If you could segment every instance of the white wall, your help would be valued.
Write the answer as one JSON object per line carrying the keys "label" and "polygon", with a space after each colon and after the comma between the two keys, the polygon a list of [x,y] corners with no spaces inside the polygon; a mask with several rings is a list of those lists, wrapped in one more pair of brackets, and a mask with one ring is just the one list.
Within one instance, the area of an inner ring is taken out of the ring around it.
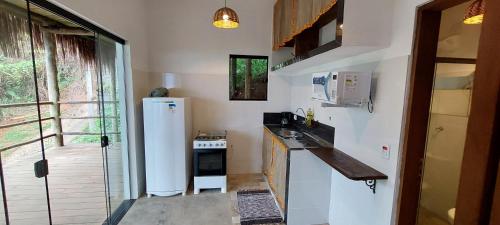
{"label": "white wall", "polygon": [[[387,225],[393,223],[397,202],[399,175],[400,148],[402,135],[403,117],[408,71],[410,64],[416,7],[426,1],[422,0],[400,0],[395,2],[394,13],[390,46],[385,49],[345,59],[330,63],[328,70],[374,71],[374,77],[372,86],[374,94],[374,104],[375,110],[373,114],[368,113],[367,108],[321,108],[319,104],[310,100],[311,92],[310,84],[311,74],[301,75],[292,79],[290,83],[291,102],[289,110],[294,111],[298,107],[313,108],[317,119],[321,122],[336,127],[335,147],[380,171],[388,175],[390,179],[377,182],[377,193],[373,194],[363,182],[356,182],[348,179],[333,169],[331,191],[330,224],[353,225]],[[389,145],[391,149],[390,159],[384,159],[382,153],[382,145]]]}
{"label": "white wall", "polygon": [[273,0],[236,0],[228,1],[228,6],[234,9],[238,14],[241,22],[240,28],[233,30],[223,30],[212,27],[212,21],[213,13],[225,3],[222,1],[178,0],[149,0],[147,4],[150,63],[151,71],[155,73],[156,77],[150,84],[151,88],[160,86],[160,73],[165,72],[177,73],[182,81],[182,89],[174,91],[174,96],[193,97],[193,131],[228,130],[229,134],[228,165],[228,173],[232,174],[249,173],[260,173],[262,161],[261,153],[262,143],[262,130],[263,112],[268,111],[278,112],[288,109],[289,103],[289,89],[286,79],[269,74],[269,80],[268,101],[263,102],[241,101],[229,101],[229,54],[266,55],[270,56],[272,47],[272,30]]}
{"label": "white wall", "polygon": [[149,92],[149,69],[148,48],[146,26],[146,11],[145,6],[142,1],[132,0],[87,0],[83,1],[67,0],[51,0],[55,3],[70,11],[123,38],[127,41],[125,50],[130,56],[127,60],[132,68],[126,68],[127,102],[129,136],[131,188],[132,198],[137,198],[140,194],[144,192],[145,184],[143,134],[141,100]]}
{"label": "white wall", "polygon": [[[416,5],[423,4],[427,0],[396,0],[395,4],[390,47],[386,49],[371,53],[341,60],[332,64],[331,70],[349,69],[375,71],[375,113],[370,115],[365,109],[323,109],[309,100],[310,93],[309,82],[310,75],[298,76],[287,83],[288,78],[270,75],[269,102],[228,102],[228,57],[229,53],[271,55],[272,9],[274,0],[235,0],[228,3],[240,14],[241,28],[234,30],[218,30],[211,26],[212,13],[222,5],[222,1],[188,0],[183,1],[167,0],[149,0],[144,4],[135,0],[82,1],[58,0],[130,41],[134,74],[134,102],[140,107],[140,97],[146,94],[149,89],[159,85],[159,74],[168,71],[181,75],[183,87],[174,95],[194,97],[193,106],[194,131],[199,130],[226,129],[230,131],[229,173],[260,172],[261,158],[261,135],[262,111],[294,110],[298,107],[314,107],[317,117],[322,122],[336,127],[336,147],[350,155],[387,174],[390,179],[378,183],[377,194],[373,195],[363,183],[350,181],[334,171],[332,177],[330,224],[353,225],[386,225],[392,223],[396,206],[401,132],[406,82],[412,45]],[[389,160],[383,159],[379,150],[382,144],[390,144],[391,156]],[[153,72],[154,76],[149,80],[147,71]]]}
{"label": "white wall", "polygon": [[[310,75],[300,76],[293,79],[291,88],[292,98],[290,110],[294,110],[298,107],[313,108],[316,118],[321,122],[335,127],[335,147],[361,161],[388,175],[389,179],[385,181],[378,181],[375,196],[363,182],[349,180],[333,169],[331,197],[330,220],[331,224],[361,225],[366,224],[376,224],[385,225],[390,224],[395,187],[398,161],[398,151],[404,100],[406,74],[409,56],[400,56],[391,59],[359,64],[342,65],[331,70],[364,71],[374,71],[374,86],[375,90],[374,101],[375,110],[373,114],[368,113],[367,108],[321,108],[320,103],[310,100]],[[383,145],[390,145],[392,153],[389,160],[383,158],[381,150]]]}

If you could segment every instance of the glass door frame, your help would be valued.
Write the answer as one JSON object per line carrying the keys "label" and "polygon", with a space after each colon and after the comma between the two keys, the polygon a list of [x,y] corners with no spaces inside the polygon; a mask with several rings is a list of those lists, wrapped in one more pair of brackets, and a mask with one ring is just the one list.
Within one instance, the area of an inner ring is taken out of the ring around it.
{"label": "glass door frame", "polygon": [[[462,165],[459,190],[457,200],[455,223],[460,224],[482,225],[487,224],[490,218],[493,193],[497,174],[499,159],[498,149],[500,149],[499,134],[500,112],[498,98],[500,94],[500,76],[498,76],[498,58],[500,58],[500,46],[498,30],[500,26],[500,1],[487,0],[488,9],[483,21],[474,79],[474,88],[468,124],[467,135]],[[417,8],[417,13],[414,45],[412,55],[411,70],[408,78],[408,87],[405,104],[402,143],[403,147],[399,175],[399,193],[395,220],[398,225],[416,225],[423,160],[425,153],[429,114],[434,77],[439,30],[442,10],[467,2],[469,0],[435,0]]]}
{"label": "glass door frame", "polygon": [[[124,196],[127,200],[121,204],[116,213],[111,211],[109,196],[110,196],[109,187],[108,170],[104,169],[104,181],[106,189],[107,215],[107,219],[103,222],[106,224],[117,224],[134,202],[131,198],[130,175],[130,169],[127,120],[125,74],[125,68],[126,64],[125,57],[125,40],[71,13],[52,3],[45,0],[22,0],[26,2],[26,12],[28,21],[31,21],[31,13],[30,5],[32,4],[75,23],[86,29],[94,31],[97,43],[99,39],[98,36],[104,36],[120,44],[121,48],[117,48],[118,52],[117,63],[122,63],[117,68],[116,79],[117,83],[120,87],[117,94],[119,103],[120,110],[122,143],[123,147],[121,148],[123,164]],[[39,97],[39,89],[34,48],[33,30],[31,22],[29,22],[29,33],[31,56],[33,71],[33,77],[35,84],[35,89],[39,134],[39,140],[41,147],[41,158],[39,162],[44,168],[48,165],[45,154],[45,138],[53,136],[44,137],[42,127],[42,118],[40,106],[43,105]],[[4,172],[2,163],[0,162],[0,183],[2,190],[2,198],[4,206],[6,225],[10,224],[7,197],[5,186]],[[44,178],[46,199],[47,203],[48,223],[52,225],[52,215],[50,197],[50,186],[48,180],[47,173],[39,178]],[[103,160],[107,161],[107,148],[103,146]],[[107,133],[105,129],[101,129],[103,138]],[[98,79],[102,81],[102,74],[98,71]],[[104,112],[100,111],[101,119],[104,119]],[[103,97],[101,85],[99,96]],[[99,102],[99,106],[103,105],[103,102]],[[107,163],[103,163],[105,167]]]}
{"label": "glass door frame", "polygon": [[110,171],[109,166],[110,160],[109,147],[111,139],[110,135],[113,131],[109,132],[107,129],[106,123],[112,121],[107,121],[106,114],[106,101],[104,87],[104,66],[102,61],[104,48],[102,49],[104,38],[110,39],[107,36],[96,33],[96,72],[98,76],[98,94],[99,110],[101,125],[101,145],[103,154],[105,173],[105,181],[106,185],[108,217],[106,222],[109,224],[117,224],[134,202],[131,198],[130,191],[130,179],[128,145],[128,132],[121,132],[124,131],[128,131],[128,127],[126,113],[126,95],[125,76],[124,45],[118,42],[115,45],[115,76],[110,78],[115,80],[115,85],[114,90],[116,93],[118,105],[111,103],[114,107],[119,107],[120,111],[119,117],[121,118],[120,123],[120,129],[123,131],[119,131],[121,143],[121,158],[122,162],[127,164],[122,166],[123,186],[123,194],[126,199],[117,207],[113,207],[111,199],[112,193],[111,195]]}

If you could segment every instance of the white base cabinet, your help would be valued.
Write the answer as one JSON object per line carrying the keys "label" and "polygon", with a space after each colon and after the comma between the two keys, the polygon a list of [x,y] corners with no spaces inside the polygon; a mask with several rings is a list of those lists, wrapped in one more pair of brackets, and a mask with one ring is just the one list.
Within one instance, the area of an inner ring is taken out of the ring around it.
{"label": "white base cabinet", "polygon": [[287,225],[300,225],[323,224],[328,223],[329,217],[330,198],[332,169],[325,163],[308,150],[293,150],[289,152],[290,156],[288,188],[287,215]]}

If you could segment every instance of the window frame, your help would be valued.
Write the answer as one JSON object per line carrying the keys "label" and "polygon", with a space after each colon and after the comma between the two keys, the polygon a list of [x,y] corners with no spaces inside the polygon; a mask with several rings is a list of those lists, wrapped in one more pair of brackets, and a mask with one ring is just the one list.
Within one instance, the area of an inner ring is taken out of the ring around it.
{"label": "window frame", "polygon": [[[269,56],[265,55],[246,55],[234,54],[230,54],[229,57],[229,80],[228,78],[229,86],[228,90],[229,92],[229,101],[266,101],[268,100],[269,88],[269,70],[270,72],[269,63]],[[231,81],[234,75],[232,72],[232,61],[233,57],[235,59],[264,59],[266,60],[266,64],[267,72],[266,70],[267,75],[266,92],[266,97],[262,99],[254,98],[245,99],[235,98],[233,97],[233,93],[231,93]]]}

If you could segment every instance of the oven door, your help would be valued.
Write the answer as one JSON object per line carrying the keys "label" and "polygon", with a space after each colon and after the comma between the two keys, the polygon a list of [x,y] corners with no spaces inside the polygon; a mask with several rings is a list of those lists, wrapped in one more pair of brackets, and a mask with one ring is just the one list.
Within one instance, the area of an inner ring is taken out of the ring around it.
{"label": "oven door", "polygon": [[194,176],[226,176],[226,149],[194,149]]}

